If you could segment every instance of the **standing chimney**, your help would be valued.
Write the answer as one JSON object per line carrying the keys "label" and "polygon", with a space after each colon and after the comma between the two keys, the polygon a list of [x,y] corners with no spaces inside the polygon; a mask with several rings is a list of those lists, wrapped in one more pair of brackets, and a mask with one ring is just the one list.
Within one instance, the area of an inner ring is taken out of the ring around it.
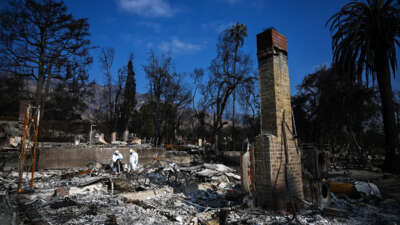
{"label": "standing chimney", "polygon": [[257,205],[268,208],[275,209],[286,209],[294,204],[300,208],[303,197],[301,163],[301,157],[300,152],[297,147],[297,141],[293,138],[292,111],[290,97],[290,83],[289,79],[286,37],[278,32],[273,27],[257,35],[257,50],[261,108],[261,135],[257,137],[254,151],[255,163],[255,183],[256,199]]}

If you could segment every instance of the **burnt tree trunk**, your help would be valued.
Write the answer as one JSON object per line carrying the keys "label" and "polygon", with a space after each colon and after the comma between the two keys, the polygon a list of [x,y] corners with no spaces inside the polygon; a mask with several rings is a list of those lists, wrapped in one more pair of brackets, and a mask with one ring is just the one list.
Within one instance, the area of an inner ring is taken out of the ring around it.
{"label": "burnt tree trunk", "polygon": [[395,153],[398,146],[397,139],[394,113],[393,94],[391,85],[391,81],[390,72],[386,69],[386,73],[377,76],[377,78],[380,95],[382,107],[381,107],[384,126],[385,140],[385,148],[386,152],[385,155],[384,170],[391,172],[399,172],[399,168],[397,166],[396,155]]}

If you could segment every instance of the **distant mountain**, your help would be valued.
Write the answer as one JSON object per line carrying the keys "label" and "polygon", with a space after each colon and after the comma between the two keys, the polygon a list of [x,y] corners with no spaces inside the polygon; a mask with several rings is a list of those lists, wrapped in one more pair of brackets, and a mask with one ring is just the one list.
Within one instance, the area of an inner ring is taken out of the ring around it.
{"label": "distant mountain", "polygon": [[[88,108],[85,112],[82,112],[81,116],[83,120],[88,120],[92,121],[95,120],[95,112],[105,110],[106,102],[106,97],[105,99],[106,91],[107,86],[103,86],[96,83],[93,88],[93,97],[89,97],[85,99],[85,103],[87,104]],[[147,102],[147,94],[142,94],[138,92],[136,92],[136,97],[137,103],[135,109],[138,110]],[[114,100],[117,90],[118,86],[113,86],[112,89],[113,93],[112,97]]]}
{"label": "distant mountain", "polygon": [[[105,106],[106,104],[105,99],[106,87],[102,85],[96,83],[92,88],[93,92],[93,96],[86,97],[84,100],[88,107],[84,112],[76,112],[80,114],[82,120],[95,121],[95,112],[105,110]],[[36,88],[36,80],[31,79],[27,77],[24,81],[25,90],[35,94]],[[147,94],[144,94],[136,92],[137,105],[136,105],[135,109],[138,110],[147,102]],[[53,91],[57,84],[63,81],[59,80],[53,80],[50,86],[50,92]],[[114,98],[118,87],[114,86],[112,87],[113,93],[112,99]]]}

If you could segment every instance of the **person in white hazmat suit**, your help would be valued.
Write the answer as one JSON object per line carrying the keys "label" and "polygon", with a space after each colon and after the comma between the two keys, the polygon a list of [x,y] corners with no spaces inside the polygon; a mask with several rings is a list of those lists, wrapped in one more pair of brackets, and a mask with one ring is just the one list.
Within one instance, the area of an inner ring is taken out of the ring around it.
{"label": "person in white hazmat suit", "polygon": [[114,172],[119,173],[123,170],[122,162],[123,156],[118,150],[116,150],[113,155],[112,158],[113,165],[112,167]]}
{"label": "person in white hazmat suit", "polygon": [[131,171],[135,171],[138,167],[138,156],[137,152],[133,149],[130,149],[130,153],[129,166],[129,170]]}

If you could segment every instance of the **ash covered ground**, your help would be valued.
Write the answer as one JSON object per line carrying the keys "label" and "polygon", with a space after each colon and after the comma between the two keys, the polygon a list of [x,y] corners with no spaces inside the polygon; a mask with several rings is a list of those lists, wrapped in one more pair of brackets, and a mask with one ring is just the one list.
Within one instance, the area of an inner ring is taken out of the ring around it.
{"label": "ash covered ground", "polygon": [[[38,171],[35,176],[35,187],[33,192],[16,193],[18,172],[0,172],[0,197],[2,206],[0,216],[0,224],[159,224],[315,224],[400,224],[400,205],[398,200],[383,195],[383,197],[361,195],[357,198],[351,198],[345,195],[340,196],[330,192],[330,201],[329,206],[336,210],[329,212],[318,209],[309,202],[304,201],[304,209],[296,211],[296,216],[292,213],[283,211],[277,212],[253,207],[254,201],[250,196],[241,191],[240,176],[236,170],[221,164],[202,164],[194,166],[183,166],[169,162],[155,161],[154,163],[133,173],[123,173],[116,175],[102,165],[96,164],[88,168],[79,168],[68,170],[46,170]],[[350,176],[344,177],[337,172],[336,180],[352,182]],[[28,173],[24,177],[24,190],[29,190]]]}

